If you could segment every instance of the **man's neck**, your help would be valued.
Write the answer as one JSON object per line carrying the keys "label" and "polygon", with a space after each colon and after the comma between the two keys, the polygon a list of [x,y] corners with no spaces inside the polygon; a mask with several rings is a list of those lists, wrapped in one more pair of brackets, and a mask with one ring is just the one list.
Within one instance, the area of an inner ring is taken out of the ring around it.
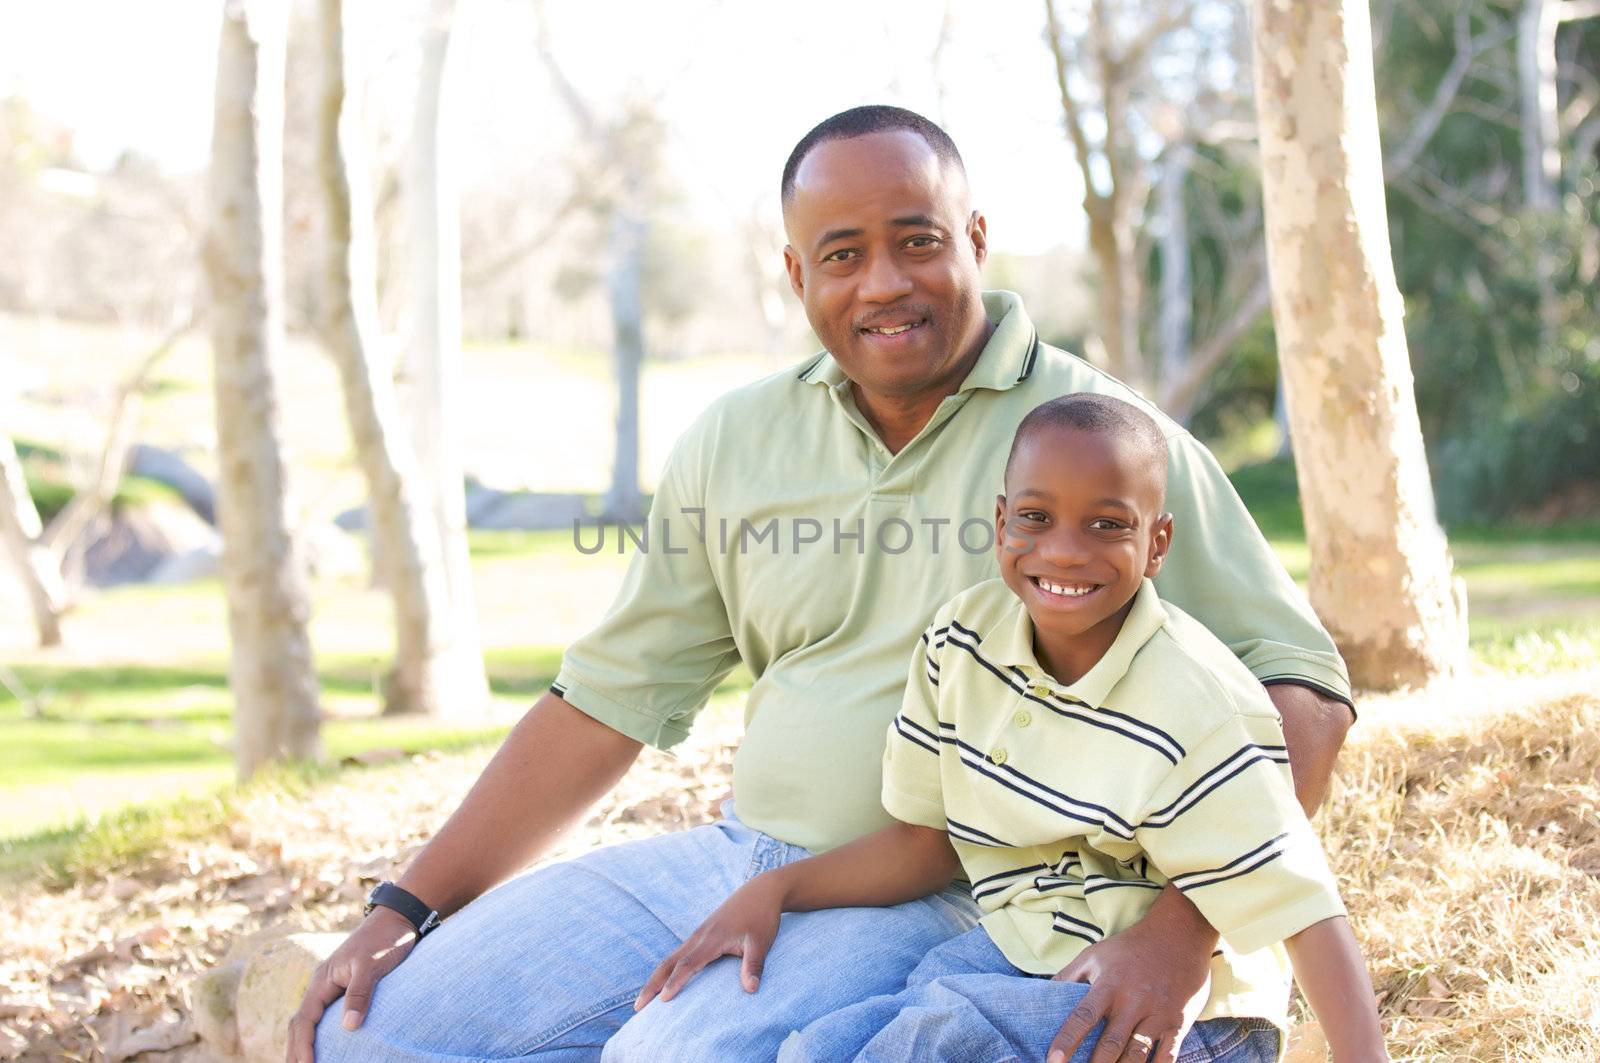
{"label": "man's neck", "polygon": [[912,441],[928,423],[943,400],[957,391],[980,357],[996,326],[986,319],[978,335],[957,367],[927,391],[903,396],[873,394],[852,381],[851,392],[857,407],[892,455],[896,454]]}

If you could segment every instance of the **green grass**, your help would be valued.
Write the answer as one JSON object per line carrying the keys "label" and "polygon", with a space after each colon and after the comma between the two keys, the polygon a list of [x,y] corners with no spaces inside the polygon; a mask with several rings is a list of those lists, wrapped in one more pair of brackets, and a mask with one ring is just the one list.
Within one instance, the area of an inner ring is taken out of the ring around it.
{"label": "green grass", "polygon": [[[0,876],[41,868],[66,876],[115,856],[139,853],[164,837],[201,833],[226,819],[241,791],[232,784],[231,705],[226,677],[225,614],[215,582],[173,587],[139,586],[118,589],[91,600],[72,623],[123,636],[105,667],[76,666],[45,654],[30,654],[8,666],[45,707],[42,717],[30,718],[9,691],[0,692]],[[515,708],[530,703],[548,686],[559,665],[560,645],[515,645],[529,617],[572,609],[574,598],[613,584],[626,562],[609,552],[586,558],[573,554],[570,529],[542,532],[472,532],[470,542],[479,577],[486,638],[500,642],[485,653],[491,688],[504,712],[496,719],[466,724],[375,716],[377,686],[388,655],[372,647],[387,640],[387,606],[379,594],[350,585],[319,585],[316,592],[318,672],[330,718],[322,728],[328,764],[273,773],[251,786],[310,787],[339,770],[339,759],[374,750],[463,749],[499,741]],[[1480,663],[1502,670],[1528,673],[1600,664],[1600,523],[1574,523],[1545,528],[1474,526],[1451,529],[1451,547],[1469,591],[1471,646]],[[1303,583],[1309,564],[1292,467],[1275,461],[1238,469],[1232,479],[1291,573]],[[187,645],[193,656],[161,663],[138,663],[145,653],[139,630],[161,631],[163,646]],[[749,687],[750,674],[740,668],[717,690],[719,699]],[[571,636],[564,629],[542,636],[546,643]]]}
{"label": "green grass", "polygon": [[[1470,646],[1477,660],[1490,668],[1527,673],[1600,664],[1600,522],[1577,521],[1545,526],[1464,524],[1447,529],[1457,572],[1467,584]],[[1303,585],[1310,567],[1293,463],[1274,461],[1240,468],[1229,476],[1292,576]]]}

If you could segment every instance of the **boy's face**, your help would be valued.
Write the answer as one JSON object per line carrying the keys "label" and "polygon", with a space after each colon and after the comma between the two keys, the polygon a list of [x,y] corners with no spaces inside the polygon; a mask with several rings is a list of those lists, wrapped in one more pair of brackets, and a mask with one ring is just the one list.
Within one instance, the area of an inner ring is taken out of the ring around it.
{"label": "boy's face", "polygon": [[1041,650],[1052,643],[1089,639],[1084,649],[1099,647],[1094,659],[1108,649],[1143,578],[1157,575],[1170,543],[1172,517],[1162,511],[1164,481],[1146,453],[1109,433],[1044,425],[1031,432],[1017,452],[1006,479],[1007,494],[997,497],[997,555],[1003,579],[1029,610]]}

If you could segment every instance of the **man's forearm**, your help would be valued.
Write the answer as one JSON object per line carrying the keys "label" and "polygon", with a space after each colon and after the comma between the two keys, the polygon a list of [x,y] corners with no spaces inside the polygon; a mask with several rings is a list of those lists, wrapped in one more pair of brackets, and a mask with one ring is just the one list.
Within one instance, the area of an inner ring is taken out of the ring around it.
{"label": "man's forearm", "polygon": [[1337,757],[1354,716],[1346,704],[1305,686],[1287,683],[1276,683],[1265,688],[1281,717],[1297,797],[1308,816],[1314,816],[1325,799]]}
{"label": "man's forearm", "polygon": [[458,808],[414,860],[397,883],[446,916],[522,868],[553,843],[586,810],[617,783],[637,757],[643,745],[582,713],[553,693],[546,693],[513,729]]}

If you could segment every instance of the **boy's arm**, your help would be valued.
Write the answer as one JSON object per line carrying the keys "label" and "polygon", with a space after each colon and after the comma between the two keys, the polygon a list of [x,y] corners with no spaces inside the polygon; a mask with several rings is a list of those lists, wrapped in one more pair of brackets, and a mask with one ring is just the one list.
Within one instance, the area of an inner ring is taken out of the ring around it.
{"label": "boy's arm", "polygon": [[837,907],[891,906],[924,896],[948,885],[960,865],[944,831],[899,822],[837,849],[758,875],[732,894],[687,940],[664,960],[646,982],[635,1003],[636,1012],[657,996],[668,1001],[708,963],[727,955],[742,956],[741,982],[748,993],[757,990],[764,960],[776,936],[781,913]]}
{"label": "boy's arm", "polygon": [[1296,979],[1328,1039],[1335,1063],[1359,1063],[1370,1060],[1387,1060],[1370,977],[1347,920],[1343,917],[1333,917],[1314,924],[1285,940]]}

